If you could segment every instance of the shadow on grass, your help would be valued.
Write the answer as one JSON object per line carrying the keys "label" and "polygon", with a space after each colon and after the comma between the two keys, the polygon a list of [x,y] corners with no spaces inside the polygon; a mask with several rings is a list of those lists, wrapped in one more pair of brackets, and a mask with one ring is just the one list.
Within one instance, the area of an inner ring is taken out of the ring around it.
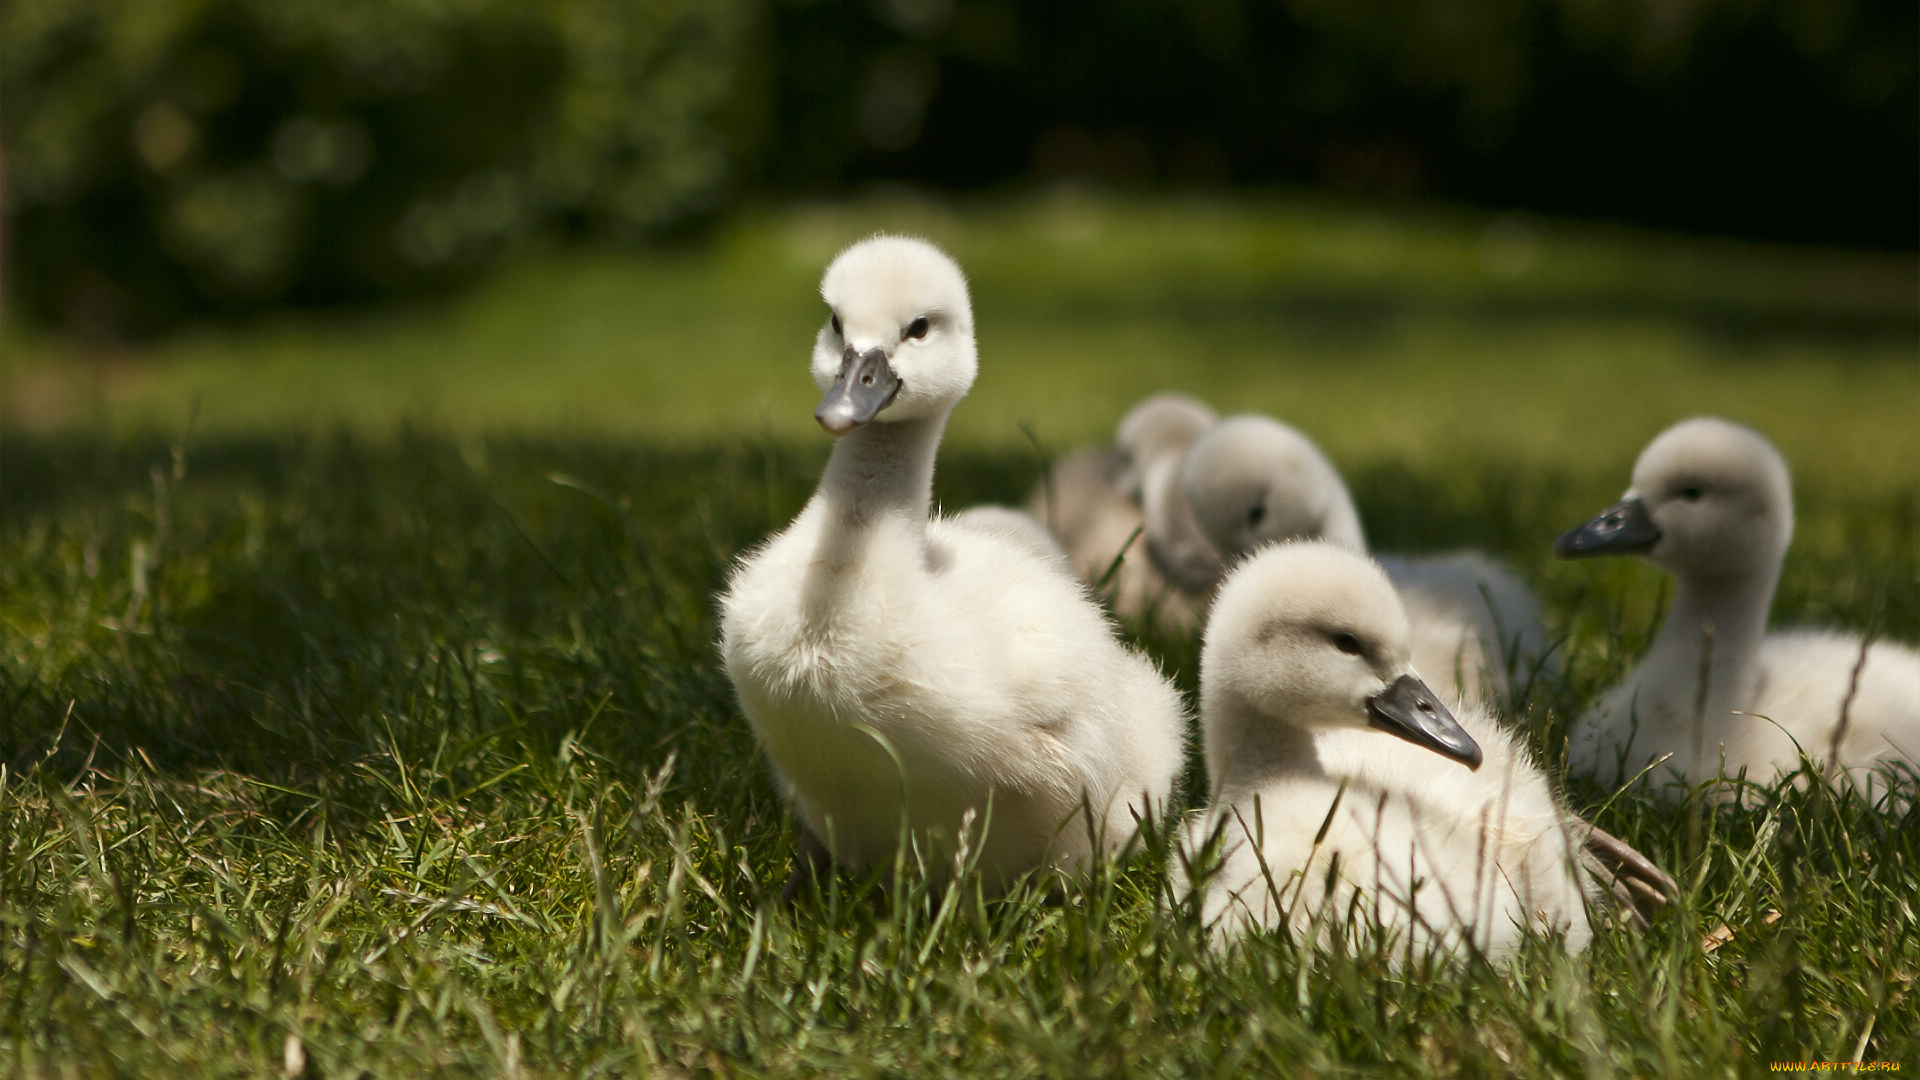
{"label": "shadow on grass", "polygon": [[[409,432],[383,442],[344,436],[171,445],[6,438],[0,451],[0,1057],[28,1076],[59,1060],[97,1071],[187,1072],[209,1060],[283,1072],[295,1045],[316,1074],[616,1070],[1062,1075],[1282,1073],[1608,1075],[1756,1074],[1765,1059],[1888,1054],[1913,1043],[1920,827],[1910,807],[1873,807],[1791,783],[1727,803],[1681,805],[1573,787],[1576,803],[1681,876],[1686,896],[1647,936],[1608,932],[1581,958],[1536,942],[1511,969],[1406,978],[1379,953],[1318,954],[1272,933],[1219,953],[1176,900],[1165,844],[1068,886],[991,899],[908,872],[902,879],[834,876],[840,906],[783,914],[772,901],[789,865],[794,833],[717,661],[713,598],[735,556],[790,519],[813,489],[823,451],[768,444],[674,452],[599,442],[446,439]],[[1609,482],[1540,476],[1496,464],[1363,471],[1354,484],[1379,544],[1408,550],[1479,543],[1539,581],[1567,639],[1567,666],[1536,685],[1521,716],[1549,762],[1567,718],[1632,663],[1657,617],[1655,579],[1627,565],[1570,568],[1544,561],[1544,541],[1615,494]],[[1806,506],[1781,612],[1914,636],[1915,501],[1861,501],[1830,492]],[[1038,467],[1031,453],[944,457],[941,503],[1019,502]],[[1128,630],[1191,695],[1197,678],[1195,637]]]}

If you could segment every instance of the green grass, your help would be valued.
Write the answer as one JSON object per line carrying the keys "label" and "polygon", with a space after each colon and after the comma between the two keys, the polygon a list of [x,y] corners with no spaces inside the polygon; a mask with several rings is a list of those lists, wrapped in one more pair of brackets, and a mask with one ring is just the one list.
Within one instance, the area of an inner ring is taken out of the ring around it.
{"label": "green grass", "polygon": [[977,388],[955,418],[951,438],[971,447],[1025,446],[1024,423],[1054,450],[1109,436],[1115,419],[1140,396],[1171,386],[1297,423],[1347,466],[1404,460],[1504,458],[1567,468],[1629,455],[1675,418],[1706,411],[1765,429],[1806,477],[1836,476],[1852,487],[1909,488],[1920,470],[1911,417],[1920,389],[1920,268],[1911,257],[1808,252],[1415,208],[1354,207],[1303,200],[1134,202],[1061,194],[1027,201],[953,205],[900,199],[747,216],[708,246],[636,255],[556,255],[517,264],[465,299],[393,315],[310,316],[242,331],[204,331],[145,350],[97,347],[14,332],[0,374],[0,398],[16,427],[180,431],[195,412],[201,432],[263,434],[346,425],[380,435],[404,421],[459,433],[566,431],[662,445],[707,445],[717,433],[815,440],[805,356],[824,314],[816,283],[839,247],[881,227],[927,234],[959,256],[974,285],[983,367]]}
{"label": "green grass", "polygon": [[[1920,819],[1783,787],[1713,811],[1617,800],[1599,816],[1686,881],[1685,901],[1645,936],[1611,930],[1577,960],[1535,948],[1513,970],[1394,976],[1379,956],[1311,957],[1274,938],[1218,956],[1170,894],[1164,853],[1150,852],[1065,890],[984,903],[971,891],[931,894],[922,880],[837,881],[824,909],[776,907],[794,836],[715,661],[710,597],[735,553],[789,516],[809,491],[820,457],[767,444],[704,452],[408,435],[221,441],[175,454],[165,442],[15,437],[6,443],[0,629],[0,1059],[15,1076],[277,1073],[293,1032],[314,1074],[813,1074],[1007,1076],[1316,1074],[1757,1075],[1775,1058],[1915,1058]],[[1486,542],[1539,574],[1573,648],[1566,678],[1537,687],[1521,721],[1550,758],[1573,704],[1616,677],[1646,639],[1655,583],[1628,566],[1544,566],[1536,557],[1555,529],[1611,494],[1606,478],[1519,478],[1493,464],[1476,471],[1363,470],[1355,479],[1363,511],[1390,535],[1419,521],[1435,543]],[[1814,506],[1788,569],[1780,613],[1916,636],[1920,505],[1910,496],[1830,499]],[[940,480],[949,504],[1020,495],[1033,465],[1019,454],[957,453]],[[1191,687],[1191,643],[1151,642]],[[1724,922],[1735,936],[1709,956],[1700,938]]]}
{"label": "green grass", "polygon": [[[824,454],[801,364],[817,313],[812,281],[837,243],[879,223],[918,223],[964,256],[977,286],[985,364],[936,481],[945,506],[1022,498],[1039,467],[1018,423],[1055,449],[1101,435],[1138,392],[1179,384],[1230,408],[1277,409],[1327,441],[1382,549],[1487,547],[1538,585],[1567,647],[1565,671],[1534,686],[1516,721],[1550,764],[1578,707],[1632,664],[1658,618],[1660,576],[1632,562],[1554,563],[1551,536],[1617,496],[1640,441],[1676,416],[1704,408],[1763,423],[1795,464],[1800,518],[1774,616],[1920,639],[1920,496],[1912,411],[1920,389],[1911,262],[1543,228],[1525,274],[1512,235],[1481,220],[1288,204],[1259,207],[1050,202],[960,210],[889,204],[754,218],[709,249],[636,258],[559,259],[507,273],[472,299],[350,326],[319,320],[178,339],[131,360],[40,337],[9,350],[9,426],[0,436],[0,1071],[8,1075],[281,1075],[293,1043],[308,1075],[1293,1075],[1760,1076],[1770,1060],[1920,1060],[1920,789],[1880,808],[1785,784],[1726,806],[1671,807],[1573,785],[1573,802],[1674,870],[1685,896],[1647,935],[1609,929],[1578,959],[1539,943],[1512,968],[1392,972],[1379,954],[1313,955],[1271,936],[1225,955],[1207,948],[1157,845],[1066,887],[985,901],[968,888],[935,893],[910,865],[867,881],[835,876],[821,906],[779,909],[794,833],[716,661],[712,596],[736,554],[788,520],[811,490]],[[1132,631],[1186,689],[1194,687],[1194,642]]]}

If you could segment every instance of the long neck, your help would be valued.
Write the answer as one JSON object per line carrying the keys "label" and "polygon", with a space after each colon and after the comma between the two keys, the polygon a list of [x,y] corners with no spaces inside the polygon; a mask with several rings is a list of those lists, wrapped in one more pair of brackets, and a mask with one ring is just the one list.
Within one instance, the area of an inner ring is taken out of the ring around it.
{"label": "long neck", "polygon": [[1259,787],[1280,777],[1304,775],[1324,775],[1312,732],[1263,717],[1243,702],[1218,702],[1212,708],[1205,724],[1205,742],[1209,781],[1215,791],[1226,795]]}
{"label": "long neck", "polygon": [[1757,673],[1756,663],[1777,578],[1777,567],[1766,572],[1724,577],[1678,579],[1673,605],[1643,665],[1650,681],[1683,699],[1667,702],[1668,715],[1718,717],[1750,705]]}
{"label": "long neck", "polygon": [[[926,530],[935,454],[945,424],[944,417],[871,423],[846,434],[836,442],[818,489],[803,516],[819,518],[817,545],[810,560],[804,592],[808,620],[823,628],[835,625],[857,580],[870,568],[869,557],[877,537],[889,536],[889,561],[898,566],[923,564],[926,556]],[[893,544],[908,544],[912,550],[900,551]]]}
{"label": "long neck", "polygon": [[888,515],[900,515],[914,522],[924,521],[929,514],[935,457],[946,419],[941,417],[869,423],[843,436],[836,442],[814,500],[828,510],[835,522],[858,527]]}

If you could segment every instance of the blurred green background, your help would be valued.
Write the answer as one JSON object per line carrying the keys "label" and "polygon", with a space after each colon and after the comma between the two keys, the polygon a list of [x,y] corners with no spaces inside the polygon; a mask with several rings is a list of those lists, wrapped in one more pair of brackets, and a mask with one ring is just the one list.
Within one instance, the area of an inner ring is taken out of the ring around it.
{"label": "blurred green background", "polygon": [[1060,451],[1109,437],[1114,420],[1139,397],[1172,386],[1203,396],[1223,411],[1266,411],[1300,425],[1349,468],[1383,461],[1476,462],[1621,471],[1645,441],[1677,417],[1706,411],[1753,423],[1780,442],[1802,479],[1867,494],[1911,487],[1920,467],[1914,420],[1920,401],[1920,278],[1909,256],[1817,252],[1461,212],[1401,210],[1308,198],[1118,198],[1070,192],[973,203],[901,197],[742,214],[703,245],[633,254],[547,250],[520,260],[454,302],[368,312],[287,315],[241,328],[206,328],[140,349],[85,350],[50,335],[17,341],[9,351],[6,420],[19,428],[247,435],[340,424],[376,437],[402,423],[469,436],[512,432],[687,445],[746,437],[819,442],[805,357],[824,310],[815,291],[820,267],[845,243],[880,228],[924,233],[949,247],[970,271],[977,309],[983,373],[950,428],[956,444]]}
{"label": "blurred green background", "polygon": [[1054,452],[1099,439],[1139,396],[1169,387],[1296,421],[1348,464],[1421,458],[1617,465],[1673,418],[1712,411],[1760,425],[1801,466],[1880,491],[1920,476],[1920,270],[1915,261],[1920,134],[1915,6],[1876,0],[1705,0],[1684,7],[1627,0],[1463,0],[1459,3],[1173,0],[1039,4],[996,0],[17,0],[0,9],[0,126],[7,266],[0,419],[19,431],[259,433],[341,425],[376,435],[400,423],[467,434],[546,431],[682,444],[752,435],[813,440],[803,356],[817,320],[816,275],[839,246],[883,227],[927,234],[960,257],[976,288],[986,373],[952,429],[959,442]]}
{"label": "blurred green background", "polygon": [[1143,194],[1303,187],[1386,201],[1432,200],[1766,240],[1912,252],[1920,235],[1920,97],[1917,8],[1904,0],[1454,0],[1071,0],[14,0],[0,9],[0,131],[11,310],[35,325],[63,328],[92,342],[143,339],[186,325],[298,307],[363,306],[448,292],[498,262],[557,243],[625,250],[709,237],[748,208],[903,185],[924,191],[1013,194],[1066,181]]}
{"label": "blurred green background", "polygon": [[[1662,574],[1633,560],[1554,561],[1551,538],[1618,494],[1643,443],[1680,416],[1715,412],[1766,431],[1793,465],[1797,524],[1773,614],[1912,642],[1920,625],[1919,6],[1893,0],[8,0],[0,3],[0,180],[6,276],[0,343],[0,1002],[0,1055],[14,1075],[696,1074],[1115,1075],[1755,1076],[1767,1059],[1894,1057],[1917,1041],[1914,799],[1873,810],[1788,783],[1745,804],[1673,809],[1571,782],[1572,805],[1675,871],[1687,895],[1648,935],[1604,934],[1589,960],[1421,981],[1286,950],[1214,954],[1197,922],[1164,907],[1158,861],[1055,900],[926,923],[921,895],[789,919],[772,907],[794,836],[716,656],[713,600],[735,560],[804,504],[826,452],[807,368],[822,268],[841,246],[881,228],[927,235],[959,257],[974,292],[982,371],[943,448],[935,494],[949,507],[1023,498],[1047,456],[1106,439],[1128,405],[1166,388],[1294,422],[1329,450],[1382,550],[1485,549],[1538,588],[1565,661],[1515,705],[1515,724],[1557,776],[1568,722],[1639,659],[1669,593]],[[1133,622],[1125,628],[1189,694],[1197,684],[1197,641]]]}

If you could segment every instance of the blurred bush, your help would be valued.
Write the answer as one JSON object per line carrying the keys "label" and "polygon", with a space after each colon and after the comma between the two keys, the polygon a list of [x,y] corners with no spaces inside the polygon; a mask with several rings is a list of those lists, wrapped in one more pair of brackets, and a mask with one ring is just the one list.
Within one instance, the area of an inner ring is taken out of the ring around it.
{"label": "blurred bush", "polygon": [[13,300],[41,317],[104,333],[139,333],[193,314],[234,314],[273,304],[364,300],[443,285],[537,230],[634,236],[715,208],[729,181],[731,148],[721,117],[733,105],[752,11],[747,0],[10,0],[0,8],[0,127],[4,128]]}
{"label": "blurred bush", "polygon": [[1920,240],[1920,7],[1911,0],[773,0],[774,39],[781,41],[769,175],[783,184],[811,187],[882,177],[947,186],[989,185],[1028,174],[1140,185],[1303,184],[1384,195],[1413,194],[1766,239],[1912,249]]}
{"label": "blurred bush", "polygon": [[832,193],[879,180],[963,190],[1052,178],[1141,187],[1301,184],[1380,195],[1411,194],[1767,239],[1912,250],[1920,238],[1920,7],[1911,0],[5,0],[0,5],[0,160],[7,187],[13,302],[39,318],[121,334],[274,305],[379,299],[449,284],[532,234],[634,238],[703,219],[743,189]]}

